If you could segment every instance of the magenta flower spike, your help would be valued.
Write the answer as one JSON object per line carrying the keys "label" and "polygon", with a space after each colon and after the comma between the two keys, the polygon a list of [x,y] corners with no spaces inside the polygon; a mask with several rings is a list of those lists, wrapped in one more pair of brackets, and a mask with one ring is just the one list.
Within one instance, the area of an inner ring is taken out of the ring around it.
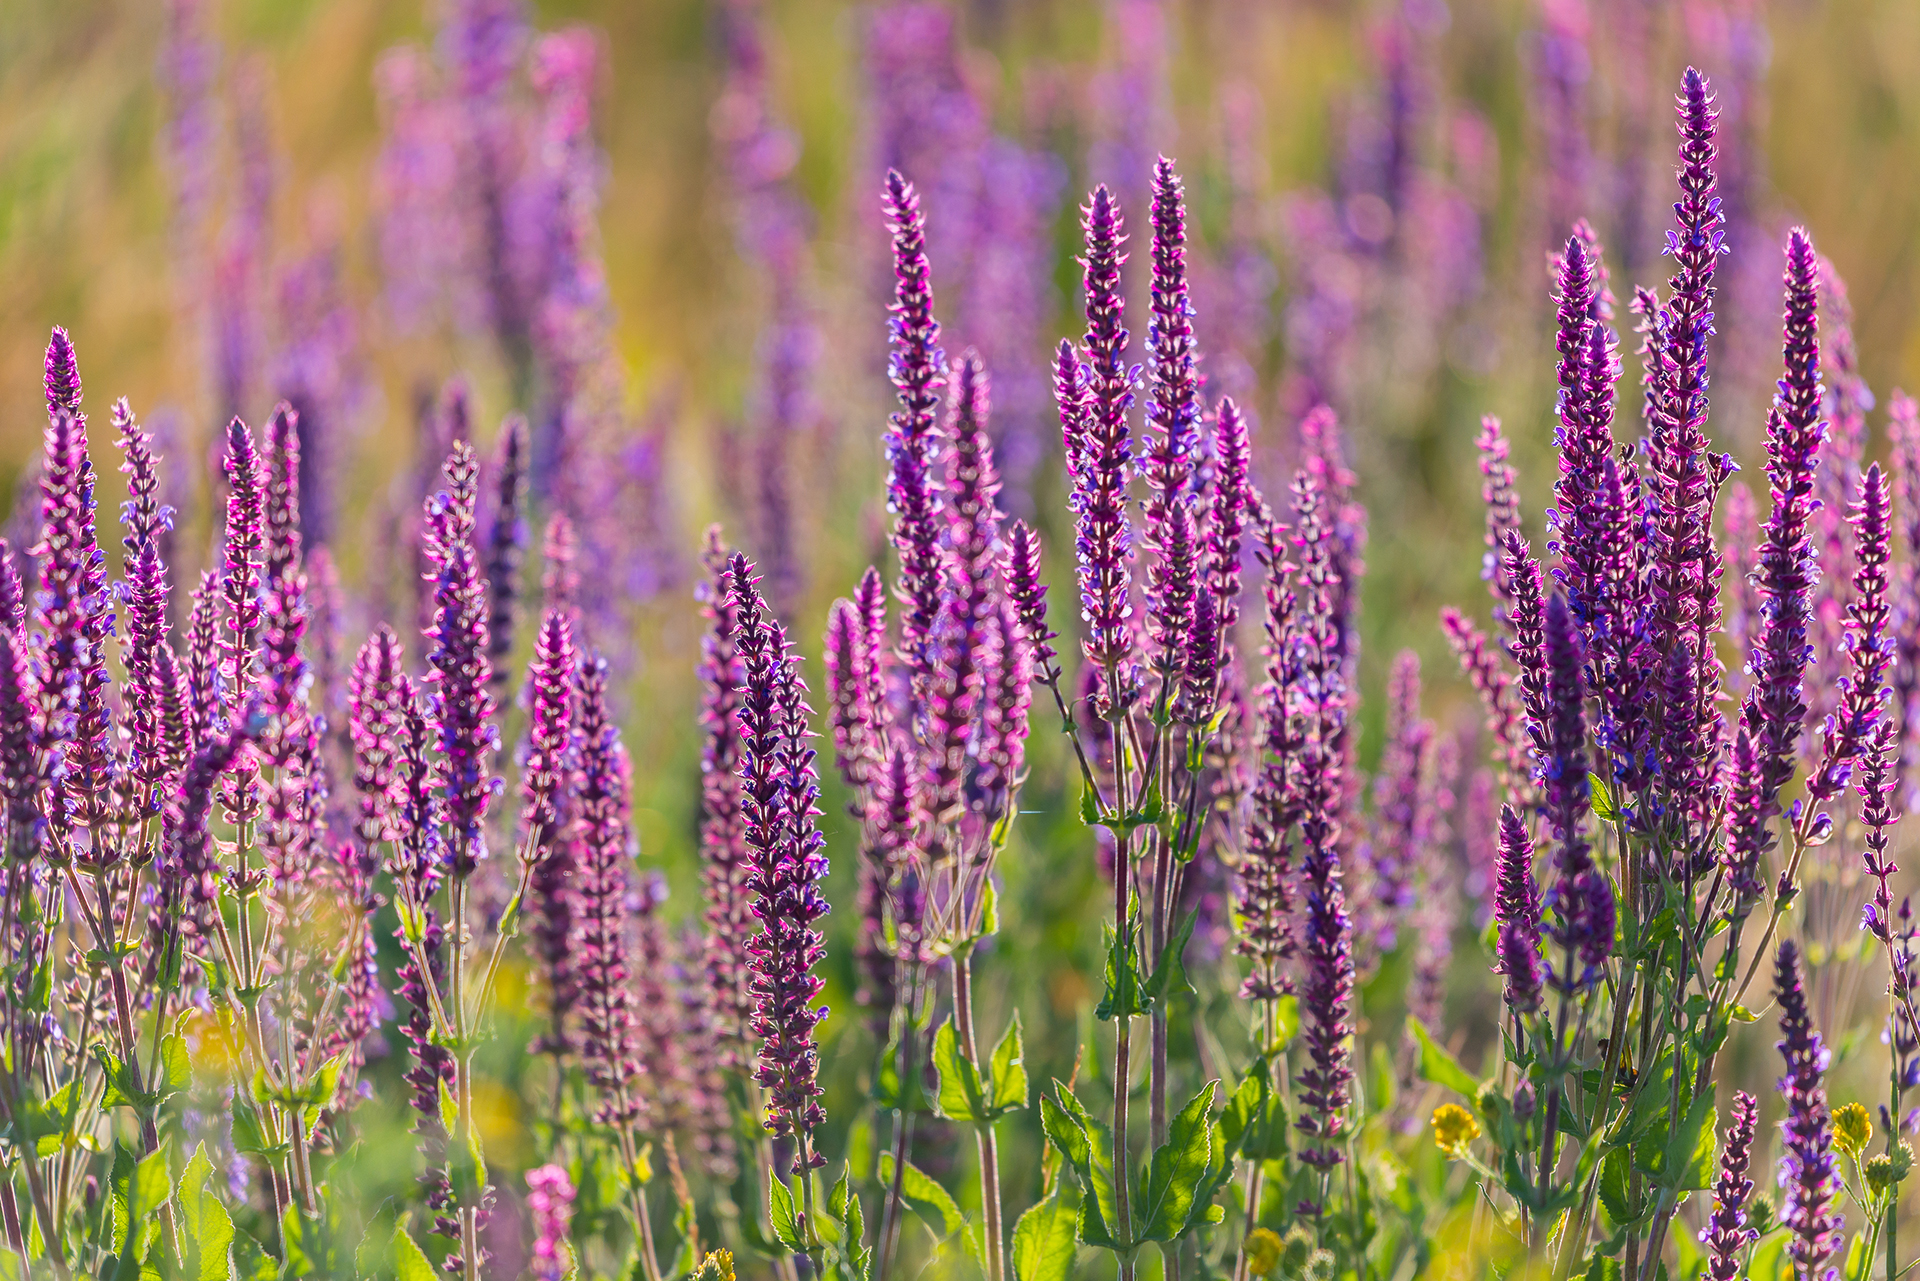
{"label": "magenta flower spike", "polygon": [[632,853],[629,765],[607,707],[605,658],[589,653],[577,666],[579,781],[574,805],[580,832],[572,944],[580,1028],[579,1052],[589,1080],[600,1095],[595,1121],[620,1127],[634,1122],[644,1110],[644,1100],[633,1082],[641,1069],[627,949],[630,883],[627,867]]}
{"label": "magenta flower spike", "polygon": [[1821,763],[1806,783],[1809,805],[1829,804],[1845,788],[1858,761],[1866,751],[1883,716],[1889,690],[1885,679],[1894,657],[1894,644],[1887,631],[1890,619],[1891,495],[1886,477],[1877,462],[1868,468],[1848,519],[1854,528],[1854,569],[1851,598],[1847,606],[1846,649],[1849,659],[1848,672],[1839,678],[1839,704],[1826,718],[1821,733]]}
{"label": "magenta flower spike", "polygon": [[1038,535],[1023,521],[1016,521],[1011,529],[1002,570],[1003,588],[1007,599],[1015,609],[1025,642],[1029,646],[1034,666],[1047,684],[1057,684],[1062,674],[1057,663],[1057,652],[1051,643],[1059,635],[1048,627],[1046,598],[1047,586],[1042,579],[1042,546]]}
{"label": "magenta flower spike", "polygon": [[444,817],[449,829],[447,855],[453,876],[469,877],[486,857],[486,811],[502,784],[490,771],[492,755],[500,748],[490,683],[486,589],[475,540],[478,465],[470,442],[457,440],[445,466],[448,488],[434,495],[426,504],[425,545],[432,571],[434,615],[428,635],[433,643],[428,653],[430,696],[438,750],[437,779],[444,792]]}
{"label": "magenta flower spike", "polygon": [[535,1281],[562,1281],[574,1271],[574,1259],[568,1236],[576,1192],[564,1169],[555,1163],[529,1170],[526,1176],[528,1209],[532,1217],[535,1233],[530,1270]]}
{"label": "magenta flower spike", "polygon": [[1118,668],[1133,656],[1136,638],[1131,619],[1131,538],[1126,508],[1133,458],[1128,419],[1138,370],[1126,364],[1128,344],[1120,270],[1126,259],[1124,221],[1113,195],[1104,184],[1096,189],[1082,211],[1086,245],[1083,261],[1087,323],[1083,354],[1089,397],[1085,449],[1072,500],[1077,519],[1076,548],[1083,616],[1087,624],[1084,652],[1116,682]]}
{"label": "magenta flower spike", "polygon": [[1782,1038],[1778,1045],[1786,1065],[1779,1086],[1787,1111],[1781,1123],[1783,1153],[1780,1160],[1780,1181],[1784,1196],[1779,1217],[1791,1236],[1786,1249],[1798,1274],[1809,1278],[1832,1275],[1822,1269],[1840,1251],[1845,1220],[1836,1203],[1842,1186],[1832,1145],[1831,1116],[1822,1080],[1830,1056],[1809,1016],[1799,948],[1790,938],[1779,945],[1775,968],[1775,999],[1779,1005]]}
{"label": "magenta flower spike", "polygon": [[42,769],[36,749],[33,677],[30,659],[16,631],[0,627],[0,796],[6,801],[7,855],[14,866],[25,866],[40,849],[45,836],[44,810],[41,797]]}
{"label": "magenta flower spike", "polygon": [[134,807],[145,816],[158,817],[170,789],[171,780],[186,765],[177,734],[185,725],[169,721],[164,712],[174,693],[174,660],[168,649],[167,604],[171,589],[160,553],[160,538],[171,528],[172,510],[158,502],[159,483],[152,435],[139,426],[124,398],[114,405],[114,420],[129,480],[129,496],[121,512],[125,527],[121,597],[127,610],[127,635],[123,653],[126,676],[122,699],[128,738],[128,766],[136,787]]}
{"label": "magenta flower spike", "polygon": [[829,909],[819,887],[828,866],[816,824],[818,788],[803,689],[783,626],[769,615],[752,562],[736,553],[729,561],[734,643],[743,674],[739,711],[744,841],[752,866],[746,882],[763,929],[747,945],[752,973],[750,987],[757,1004],[752,1027],[761,1044],[755,1078],[768,1092],[767,1129],[795,1139],[794,1174],[826,1164],[826,1156],[811,1144],[812,1133],[823,1121],[814,1030],[828,1009],[810,1006],[824,986],[815,971],[826,950],[815,924]]}

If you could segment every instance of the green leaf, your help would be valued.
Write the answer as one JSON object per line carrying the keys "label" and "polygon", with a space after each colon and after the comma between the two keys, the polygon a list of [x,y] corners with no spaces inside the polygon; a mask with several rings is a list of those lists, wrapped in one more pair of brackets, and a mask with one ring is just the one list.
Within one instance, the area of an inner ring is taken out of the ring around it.
{"label": "green leaf", "polygon": [[1599,1196],[1608,1214],[1616,1226],[1624,1227],[1636,1221],[1640,1209],[1639,1200],[1631,1196],[1630,1163],[1628,1152],[1622,1147],[1608,1153],[1602,1162]]}
{"label": "green leaf", "polygon": [[1143,1187],[1137,1219],[1143,1224],[1140,1240],[1172,1241],[1185,1232],[1202,1206],[1198,1203],[1214,1161],[1214,1132],[1210,1119],[1217,1082],[1209,1082],[1169,1123],[1168,1142],[1153,1152]]}
{"label": "green leaf", "polygon": [[828,1197],[828,1212],[838,1229],[840,1255],[844,1265],[843,1270],[849,1281],[864,1281],[870,1271],[872,1250],[864,1244],[864,1216],[859,1198],[850,1185],[850,1166],[843,1166],[843,1172]]}
{"label": "green leaf", "polygon": [[949,1018],[936,1032],[932,1046],[932,1061],[937,1073],[936,1111],[945,1118],[983,1124],[989,1121],[984,1087],[976,1067],[961,1053],[953,1020]]}
{"label": "green leaf", "polygon": [[1624,1281],[1624,1264],[1617,1258],[1597,1254],[1592,1256],[1583,1275],[1585,1281]]}
{"label": "green leaf", "polygon": [[425,1254],[407,1232],[403,1221],[395,1224],[391,1247],[391,1257],[398,1281],[438,1281],[437,1273]]}
{"label": "green leaf", "polygon": [[1089,1196],[1082,1198],[1079,1231],[1081,1240],[1090,1245],[1119,1249],[1132,1249],[1131,1224],[1123,1221],[1119,1213],[1110,1128],[1089,1113],[1068,1088],[1055,1081],[1059,1107],[1050,1107],[1043,1097],[1043,1127],[1074,1168]]}
{"label": "green leaf", "polygon": [[1471,1100],[1477,1097],[1479,1087],[1477,1082],[1448,1050],[1434,1042],[1425,1026],[1419,1019],[1409,1018],[1408,1025],[1419,1046],[1418,1074],[1425,1080],[1456,1092]]}
{"label": "green leaf", "polygon": [[1704,1190],[1710,1186],[1715,1172],[1717,1152],[1717,1113],[1714,1094],[1709,1089],[1694,1100],[1682,1124],[1672,1131],[1668,1141],[1661,1184],[1680,1190]]}
{"label": "green leaf", "polygon": [[993,1053],[989,1067],[991,1086],[990,1113],[997,1117],[1011,1110],[1027,1108],[1029,1102],[1030,1088],[1024,1060],[1020,1018],[1016,1008],[1007,1030]]}
{"label": "green leaf", "polygon": [[1104,927],[1108,945],[1105,993],[1095,1012],[1096,1018],[1106,1021],[1119,1017],[1144,1016],[1149,1010],[1143,995],[1134,946],[1135,922],[1129,921],[1124,931],[1117,931],[1110,925]]}
{"label": "green leaf", "polygon": [[1197,922],[1198,908],[1188,912],[1173,935],[1167,941],[1155,963],[1155,967],[1145,986],[1144,999],[1147,1006],[1164,1000],[1170,992],[1184,992],[1191,995],[1195,991],[1184,970],[1182,955]]}
{"label": "green leaf", "polygon": [[1098,794],[1092,787],[1084,785],[1080,805],[1080,817],[1084,825],[1091,827],[1102,825],[1102,819]]}
{"label": "green leaf", "polygon": [[187,1044],[183,1036],[176,1032],[165,1037],[162,1042],[159,1079],[150,1084],[163,1101],[190,1088],[193,1076],[192,1064]]}
{"label": "green leaf", "polygon": [[[909,1162],[901,1182],[903,1202],[919,1216],[942,1242],[961,1230],[965,1220],[953,1198],[944,1187]],[[894,1159],[891,1151],[881,1155],[879,1173],[881,1183],[890,1185],[894,1176]]]}
{"label": "green leaf", "polygon": [[118,1259],[114,1276],[129,1281],[138,1276],[140,1263],[145,1260],[153,1237],[159,1228],[157,1212],[167,1201],[171,1189],[165,1147],[138,1159],[124,1146],[116,1145],[111,1177],[115,1204],[113,1242]]}
{"label": "green leaf", "polygon": [[137,1087],[133,1078],[133,1070],[102,1043],[96,1042],[93,1046],[94,1054],[101,1067],[105,1086],[101,1101],[102,1108],[131,1107],[143,1114],[153,1106],[156,1100],[152,1094]]}
{"label": "green leaf", "polygon": [[338,1081],[344,1066],[344,1056],[336,1055],[325,1062],[301,1092],[302,1119],[305,1138],[311,1140],[324,1109],[332,1103],[338,1088]]}
{"label": "green leaf", "polygon": [[1051,1194],[1022,1214],[1013,1231],[1011,1246],[1011,1258],[1016,1281],[1070,1281],[1076,1256],[1077,1199],[1057,1185]]}
{"label": "green leaf", "polygon": [[804,1252],[807,1244],[793,1194],[785,1179],[774,1176],[769,1178],[769,1219],[776,1242],[789,1251],[797,1253]]}
{"label": "green leaf", "polygon": [[183,1246],[182,1260],[188,1281],[228,1281],[230,1270],[229,1254],[235,1232],[228,1211],[207,1186],[215,1170],[202,1144],[197,1147],[182,1173],[177,1190]]}
{"label": "green leaf", "polygon": [[[236,1234],[233,1244],[233,1276],[236,1281],[276,1281],[280,1271],[277,1261],[250,1235],[242,1232]],[[431,1275],[431,1265],[427,1263],[428,1273],[411,1272],[399,1267],[397,1274],[400,1281],[426,1281],[426,1277]],[[419,1255],[418,1248],[414,1246],[414,1254]]]}
{"label": "green leaf", "polygon": [[1620,820],[1621,815],[1614,801],[1610,786],[1599,774],[1589,772],[1589,781],[1591,796],[1591,808],[1596,818],[1605,823],[1612,823]]}

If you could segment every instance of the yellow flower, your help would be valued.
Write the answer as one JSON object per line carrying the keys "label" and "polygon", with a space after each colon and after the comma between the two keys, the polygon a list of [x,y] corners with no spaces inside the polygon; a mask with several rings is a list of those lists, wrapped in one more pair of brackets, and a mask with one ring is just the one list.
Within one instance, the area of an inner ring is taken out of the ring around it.
{"label": "yellow flower", "polygon": [[1455,1104],[1443,1104],[1432,1113],[1431,1121],[1437,1146],[1451,1159],[1460,1159],[1466,1156],[1469,1146],[1482,1132],[1479,1124],[1470,1112]]}
{"label": "yellow flower", "polygon": [[1873,1130],[1869,1114],[1864,1106],[1856,1102],[1843,1105],[1834,1112],[1832,1120],[1835,1146],[1851,1157],[1857,1157],[1872,1140]]}
{"label": "yellow flower", "polygon": [[692,1281],[736,1281],[732,1256],[729,1250],[722,1248],[709,1253],[699,1267],[692,1275]]}
{"label": "yellow flower", "polygon": [[1264,1277],[1271,1274],[1280,1261],[1282,1250],[1282,1242],[1278,1234],[1267,1228],[1256,1228],[1246,1237],[1243,1247],[1250,1275]]}

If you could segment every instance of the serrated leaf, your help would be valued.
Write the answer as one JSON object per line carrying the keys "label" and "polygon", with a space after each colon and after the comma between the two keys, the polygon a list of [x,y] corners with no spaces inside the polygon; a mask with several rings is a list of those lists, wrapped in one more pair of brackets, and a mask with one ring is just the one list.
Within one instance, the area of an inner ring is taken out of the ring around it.
{"label": "serrated leaf", "polygon": [[154,1235],[158,1230],[157,1210],[167,1202],[170,1191],[166,1152],[164,1147],[139,1159],[124,1146],[116,1145],[111,1177],[114,1201],[113,1247],[118,1260],[112,1275],[116,1281],[131,1281],[138,1276]]}
{"label": "serrated leaf", "polygon": [[104,1088],[101,1100],[102,1108],[130,1107],[144,1114],[156,1101],[152,1094],[139,1088],[134,1082],[132,1069],[102,1043],[96,1042],[93,1047],[95,1058],[99,1062],[104,1080]]}
{"label": "serrated leaf", "polygon": [[799,1253],[804,1252],[807,1244],[794,1196],[785,1179],[776,1176],[769,1178],[769,1219],[775,1241],[790,1252]]}
{"label": "serrated leaf", "polygon": [[870,1271],[872,1250],[864,1244],[864,1215],[858,1194],[852,1189],[850,1181],[850,1166],[843,1166],[843,1173],[828,1196],[828,1212],[837,1229],[840,1255],[847,1281],[864,1281]]}
{"label": "serrated leaf", "polygon": [[191,1088],[193,1073],[190,1053],[184,1036],[177,1032],[168,1034],[162,1041],[159,1078],[151,1085],[163,1100]]}
{"label": "serrated leaf", "polygon": [[1144,1015],[1148,1012],[1136,959],[1134,942],[1135,924],[1130,920],[1125,931],[1116,931],[1111,925],[1103,926],[1107,940],[1106,985],[1105,993],[1095,1012],[1095,1017],[1101,1021]]}
{"label": "serrated leaf", "polygon": [[1408,1018],[1408,1025],[1419,1047],[1418,1072],[1423,1079],[1456,1092],[1471,1100],[1478,1096],[1478,1083],[1448,1050],[1434,1042],[1424,1024],[1418,1018]]}
{"label": "serrated leaf", "polygon": [[1139,1240],[1172,1241],[1184,1233],[1194,1220],[1201,1194],[1208,1190],[1207,1177],[1215,1162],[1215,1130],[1209,1121],[1218,1082],[1210,1082],[1169,1122],[1168,1141],[1153,1152],[1141,1191],[1138,1219],[1142,1224]]}
{"label": "serrated leaf", "polygon": [[[944,1241],[959,1232],[965,1220],[957,1204],[944,1187],[909,1162],[906,1166],[901,1184],[903,1202],[917,1214],[939,1240]],[[894,1159],[891,1151],[881,1154],[879,1175],[881,1183],[891,1185],[894,1177]]]}
{"label": "serrated leaf", "polygon": [[1084,785],[1080,805],[1080,815],[1082,823],[1089,827],[1101,825],[1102,819],[1098,795],[1092,787]]}
{"label": "serrated leaf", "polygon": [[215,1169],[201,1143],[182,1171],[176,1195],[180,1211],[180,1225],[183,1242],[182,1261],[188,1281],[228,1281],[230,1274],[230,1249],[234,1236],[233,1224],[226,1208],[207,1186]]}
{"label": "serrated leaf", "polygon": [[395,1225],[390,1252],[390,1256],[398,1281],[438,1281],[438,1275],[426,1255],[406,1230],[404,1221]]}
{"label": "serrated leaf", "polygon": [[1612,823],[1620,820],[1621,815],[1614,802],[1611,787],[1599,774],[1589,772],[1589,779],[1592,810],[1596,818],[1605,823]]}
{"label": "serrated leaf", "polygon": [[1021,1215],[1013,1231],[1011,1246],[1011,1259],[1016,1281],[1070,1281],[1077,1251],[1076,1230],[1079,1215],[1077,1199],[1057,1185],[1051,1194]]}
{"label": "serrated leaf", "polygon": [[1664,1163],[1666,1177],[1661,1182],[1678,1190],[1703,1190],[1710,1187],[1715,1171],[1718,1141],[1715,1099],[1712,1091],[1706,1091],[1694,1100],[1683,1123],[1671,1133]]}
{"label": "serrated leaf", "polygon": [[1616,1226],[1624,1226],[1633,1222],[1637,1214],[1637,1207],[1631,1195],[1630,1164],[1628,1153],[1623,1149],[1617,1149],[1608,1153],[1602,1162],[1599,1195],[1603,1205]]}
{"label": "serrated leaf", "polygon": [[1024,1063],[1020,1016],[1016,1008],[1006,1032],[992,1055],[989,1067],[991,1090],[989,1109],[992,1115],[999,1116],[1010,1110],[1027,1108],[1029,1102],[1030,1086]]}
{"label": "serrated leaf", "polygon": [[975,1066],[961,1053],[953,1020],[949,1018],[936,1032],[932,1046],[932,1060],[937,1074],[936,1111],[948,1119],[984,1123],[990,1120],[983,1083]]}
{"label": "serrated leaf", "polygon": [[1043,1107],[1043,1126],[1074,1168],[1088,1196],[1082,1197],[1079,1229],[1080,1239],[1090,1245],[1121,1249],[1132,1248],[1131,1226],[1119,1216],[1111,1130],[1088,1112],[1070,1090],[1056,1081],[1057,1107]]}

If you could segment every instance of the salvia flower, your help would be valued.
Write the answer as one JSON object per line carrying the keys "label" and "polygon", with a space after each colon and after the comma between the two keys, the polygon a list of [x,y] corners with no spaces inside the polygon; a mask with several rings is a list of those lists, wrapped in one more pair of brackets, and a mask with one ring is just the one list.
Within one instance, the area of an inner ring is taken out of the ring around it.
{"label": "salvia flower", "polygon": [[501,781],[490,773],[491,757],[500,747],[490,684],[486,587],[475,541],[478,464],[470,443],[457,440],[445,464],[448,487],[428,500],[426,507],[426,546],[432,570],[434,616],[428,634],[434,643],[429,651],[431,702],[439,751],[437,767],[444,794],[451,870],[456,877],[469,877],[486,856],[485,815]]}
{"label": "salvia flower", "polygon": [[602,1125],[629,1126],[642,1112],[645,1100],[634,1080],[641,1070],[638,1054],[638,1027],[627,952],[628,864],[631,856],[630,787],[627,756],[607,712],[607,662],[597,654],[588,654],[576,668],[580,776],[574,802],[580,831],[572,946],[581,1025],[580,1052],[588,1077],[601,1098],[595,1117]]}
{"label": "salvia flower", "polygon": [[1779,1086],[1788,1112],[1781,1123],[1783,1151],[1779,1178],[1785,1194],[1780,1217],[1790,1234],[1787,1250],[1798,1274],[1807,1278],[1833,1276],[1824,1266],[1839,1252],[1845,1221],[1836,1204],[1841,1184],[1832,1147],[1831,1120],[1822,1078],[1830,1057],[1809,1015],[1799,947],[1790,939],[1780,943],[1775,964],[1775,997],[1780,1007],[1781,1040],[1778,1044],[1786,1069]]}
{"label": "salvia flower", "polygon": [[1134,652],[1130,582],[1131,545],[1126,505],[1133,455],[1127,416],[1133,401],[1137,369],[1128,365],[1120,269],[1126,258],[1124,220],[1112,194],[1104,185],[1097,188],[1082,212],[1086,244],[1084,267],[1087,325],[1083,353],[1090,401],[1086,415],[1086,446],[1073,497],[1077,521],[1076,547],[1083,615],[1088,627],[1083,645],[1089,658],[1116,679],[1115,672]]}
{"label": "salvia flower", "polygon": [[939,495],[935,477],[940,460],[941,436],[937,415],[947,367],[939,345],[939,325],[934,316],[924,217],[916,189],[896,171],[889,171],[884,203],[892,230],[896,287],[890,322],[893,350],[888,371],[900,397],[900,408],[888,419],[889,506],[895,516],[894,542],[901,561],[900,593],[907,606],[902,617],[902,658],[911,665],[923,669],[918,653],[933,629],[941,598]]}
{"label": "salvia flower", "polygon": [[1510,461],[1510,446],[1497,416],[1487,415],[1482,418],[1480,435],[1476,440],[1482,477],[1482,496],[1485,513],[1485,550],[1482,562],[1482,576],[1494,598],[1497,618],[1503,618],[1510,609],[1511,593],[1500,570],[1500,549],[1506,533],[1521,528],[1520,505],[1517,489],[1518,473]]}
{"label": "salvia flower", "polygon": [[1498,928],[1497,969],[1504,976],[1504,1001],[1516,1013],[1527,1013],[1539,1007],[1543,981],[1540,935],[1542,908],[1538,886],[1533,874],[1531,841],[1524,824],[1512,807],[1503,805],[1500,814],[1494,913]]}
{"label": "salvia flower", "polygon": [[527,464],[527,424],[524,416],[518,414],[508,417],[501,430],[495,466],[494,501],[488,529],[486,559],[487,596],[490,604],[488,657],[492,667],[492,689],[497,705],[505,702],[510,669],[507,660],[513,651],[515,614],[519,593],[520,558],[526,542],[525,495]]}
{"label": "salvia flower", "polygon": [[[1549,746],[1540,769],[1545,808],[1555,841],[1555,880],[1545,900],[1550,913],[1549,935],[1565,955],[1565,969],[1555,968],[1551,980],[1561,992],[1581,991],[1594,983],[1612,946],[1614,918],[1613,894],[1604,874],[1594,867],[1582,825],[1591,797],[1585,727],[1583,655],[1570,608],[1558,593],[1548,603],[1545,632]],[[1577,973],[1571,968],[1576,956],[1581,968]]]}
{"label": "salvia flower", "polygon": [[1755,1184],[1748,1176],[1758,1117],[1758,1105],[1754,1096],[1744,1091],[1736,1091],[1731,1121],[1724,1136],[1718,1173],[1714,1185],[1714,1207],[1699,1237],[1709,1253],[1707,1276],[1714,1281],[1735,1281],[1744,1269],[1746,1250],[1759,1234],[1748,1226],[1747,1206]]}
{"label": "salvia flower", "polygon": [[701,606],[709,621],[698,671],[702,689],[701,723],[706,734],[702,750],[700,835],[705,899],[704,965],[707,1012],[720,1056],[726,1066],[742,1066],[753,1007],[749,987],[748,940],[753,928],[746,880],[751,868],[741,804],[739,705],[744,677],[735,646],[735,621],[731,569],[716,526],[708,531],[705,558],[709,577],[700,586]]}
{"label": "salvia flower", "polygon": [[823,1121],[814,1030],[828,1010],[809,1006],[824,986],[814,971],[826,950],[815,924],[829,909],[819,887],[828,868],[816,822],[818,789],[803,689],[783,626],[769,615],[752,562],[737,552],[729,561],[734,644],[743,677],[738,715],[741,733],[740,770],[745,845],[752,865],[745,885],[754,894],[753,911],[764,927],[748,944],[756,1009],[752,1028],[762,1041],[755,1079],[768,1090],[768,1130],[795,1138],[794,1173],[824,1165],[827,1158],[811,1145],[811,1134]]}
{"label": "salvia flower", "polygon": [[1852,597],[1847,606],[1846,645],[1850,660],[1848,672],[1838,679],[1839,703],[1823,724],[1821,765],[1808,781],[1808,800],[1816,805],[1828,802],[1846,786],[1854,763],[1865,749],[1880,718],[1885,714],[1886,674],[1895,653],[1886,629],[1891,616],[1888,567],[1891,557],[1891,496],[1885,474],[1876,462],[1866,472],[1849,518],[1854,528],[1855,566]]}

